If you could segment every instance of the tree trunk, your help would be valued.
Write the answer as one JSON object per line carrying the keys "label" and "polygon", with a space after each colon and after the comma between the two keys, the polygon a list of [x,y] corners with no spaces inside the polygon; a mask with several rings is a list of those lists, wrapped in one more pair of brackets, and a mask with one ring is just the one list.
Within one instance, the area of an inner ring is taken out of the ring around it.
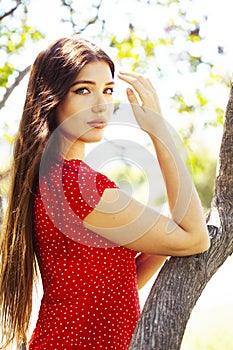
{"label": "tree trunk", "polygon": [[219,173],[216,179],[215,190],[210,212],[207,221],[208,228],[211,239],[211,247],[207,252],[189,257],[170,258],[162,268],[152,288],[148,298],[145,304],[130,345],[129,350],[148,350],[152,349],[161,350],[176,350],[180,349],[185,329],[192,310],[206,285],[210,279],[233,251],[233,85],[231,88],[229,101],[226,110],[225,122],[220,152],[219,165]]}
{"label": "tree trunk", "polygon": [[0,197],[0,230],[1,232],[1,227],[3,219],[3,204],[1,194]]}

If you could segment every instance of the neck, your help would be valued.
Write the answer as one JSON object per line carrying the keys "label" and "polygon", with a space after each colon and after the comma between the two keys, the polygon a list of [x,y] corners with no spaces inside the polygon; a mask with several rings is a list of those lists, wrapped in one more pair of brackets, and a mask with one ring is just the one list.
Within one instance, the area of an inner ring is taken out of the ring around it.
{"label": "neck", "polygon": [[60,146],[60,153],[64,159],[69,160],[74,159],[78,159],[83,160],[85,156],[85,143],[79,140],[73,141],[72,141],[67,138],[63,136],[61,139]]}

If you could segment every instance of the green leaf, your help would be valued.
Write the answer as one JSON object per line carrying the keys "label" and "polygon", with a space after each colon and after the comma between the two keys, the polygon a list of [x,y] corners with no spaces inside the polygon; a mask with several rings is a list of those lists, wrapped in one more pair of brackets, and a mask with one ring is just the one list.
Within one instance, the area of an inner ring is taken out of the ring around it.
{"label": "green leaf", "polygon": [[0,67],[0,86],[6,88],[8,83],[9,77],[9,76],[13,74],[15,68],[14,65],[7,61],[3,67]]}
{"label": "green leaf", "polygon": [[14,137],[6,133],[4,133],[3,136],[10,144],[13,144],[14,140]]}
{"label": "green leaf", "polygon": [[202,107],[208,104],[208,100],[201,94],[200,90],[196,90],[196,96],[198,100],[201,107]]}

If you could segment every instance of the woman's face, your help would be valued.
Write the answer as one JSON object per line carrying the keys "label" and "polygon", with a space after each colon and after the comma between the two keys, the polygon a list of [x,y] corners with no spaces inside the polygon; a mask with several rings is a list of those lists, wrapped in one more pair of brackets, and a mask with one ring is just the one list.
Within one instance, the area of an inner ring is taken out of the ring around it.
{"label": "woman's face", "polygon": [[71,141],[94,142],[100,141],[103,136],[104,130],[108,123],[113,112],[113,96],[112,96],[114,84],[111,71],[109,65],[103,61],[95,61],[87,64],[79,73],[64,99],[59,104],[56,109],[56,121],[60,126],[62,134]]}

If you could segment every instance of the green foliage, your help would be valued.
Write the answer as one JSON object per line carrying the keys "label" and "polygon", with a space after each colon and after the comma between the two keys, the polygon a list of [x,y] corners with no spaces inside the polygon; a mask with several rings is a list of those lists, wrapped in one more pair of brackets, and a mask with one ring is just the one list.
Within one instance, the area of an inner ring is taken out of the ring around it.
{"label": "green foliage", "polygon": [[170,38],[159,38],[157,41],[156,46],[162,45],[166,46],[167,45],[171,45],[173,44],[173,40]]}
{"label": "green foliage", "polygon": [[216,115],[215,119],[212,120],[208,122],[205,122],[205,127],[210,127],[208,126],[216,127],[223,126],[224,122],[225,111],[221,108],[219,107],[215,107],[215,115]]}
{"label": "green foliage", "polygon": [[27,41],[27,40],[31,40],[35,42],[40,40],[45,37],[38,31],[34,28],[26,24],[25,20],[23,20],[20,28],[16,28],[11,30],[9,30],[5,28],[5,32],[1,35],[3,39],[4,44],[0,45],[0,49],[5,50],[6,53],[11,55],[12,54],[20,53],[20,51],[24,46]]}
{"label": "green foliage", "polygon": [[190,61],[190,71],[195,72],[196,72],[199,65],[200,64],[202,63],[202,60],[200,56],[194,56],[188,53],[187,52],[189,63]]}
{"label": "green foliage", "polygon": [[185,112],[189,113],[194,111],[194,106],[192,105],[188,105],[185,101],[184,96],[180,93],[176,93],[175,95],[170,98],[177,102],[177,109],[179,113],[181,113]]}
{"label": "green foliage", "polygon": [[[147,185],[148,187],[147,178],[147,174],[142,171],[138,166],[131,162],[126,158],[122,154],[122,158],[110,163],[109,165],[107,164],[101,171],[116,182],[120,188],[131,195],[133,194],[134,197],[142,202],[146,203],[148,199],[145,193],[147,193]],[[157,206],[158,198],[155,198],[155,204]],[[162,205],[165,201],[165,198],[160,199],[162,200]]]}
{"label": "green foliage", "polygon": [[199,149],[198,152],[190,153],[189,158],[189,162],[192,168],[193,172],[193,180],[201,200],[203,206],[207,211],[210,207],[213,195],[214,188],[216,175],[216,160],[211,158],[209,154],[208,155],[208,150]]}
{"label": "green foliage", "polygon": [[[195,93],[196,97],[196,99],[194,103],[193,104],[189,104],[187,103],[183,94],[177,92],[174,96],[170,98],[176,102],[177,110],[180,113],[186,113],[190,114],[199,110],[203,112],[204,108],[208,106],[210,102],[203,94],[199,89],[196,89]],[[216,107],[215,111],[216,113],[216,121],[217,119],[223,123],[223,120],[224,112],[220,107]],[[217,126],[221,123],[218,123],[212,122],[207,125],[215,125]]]}
{"label": "green foliage", "polygon": [[12,75],[15,69],[14,65],[12,63],[8,62],[7,62],[1,67],[0,68],[0,86],[6,88],[7,86],[8,81],[9,77],[10,76]]}
{"label": "green foliage", "polygon": [[4,133],[3,136],[7,141],[8,143],[13,144],[14,140],[14,137],[6,133]]}
{"label": "green foliage", "polygon": [[180,2],[180,0],[163,0],[165,1],[160,2],[162,1],[158,1],[158,4],[164,6],[171,6],[172,4],[176,4]]}
{"label": "green foliage", "polygon": [[143,68],[145,69],[148,64],[148,60],[153,59],[155,54],[154,50],[156,43],[148,39],[144,39],[137,36],[135,31],[131,25],[130,28],[130,33],[126,38],[121,41],[117,41],[117,36],[113,35],[111,37],[110,46],[117,49],[117,53],[116,57],[120,60],[128,59],[130,62],[133,72],[138,68]]}
{"label": "green foliage", "polygon": [[[0,68],[0,87],[7,88],[10,80],[17,71],[17,73],[21,70],[15,66],[12,62],[16,55],[20,54],[25,47],[29,42],[37,42],[46,36],[40,32],[33,27],[28,25],[27,20],[27,7],[30,1],[14,1],[15,5],[15,9],[9,15],[3,16],[0,25],[1,36],[0,37],[0,49],[2,53],[5,52],[5,61]],[[2,9],[1,13],[4,13],[4,9]]]}
{"label": "green foliage", "polygon": [[213,196],[216,176],[217,155],[215,158],[211,153],[207,146],[202,142],[198,141],[198,134],[200,133],[192,122],[188,127],[178,130],[181,137],[183,146],[186,150],[186,154],[184,160],[191,175],[194,183],[197,190],[203,206],[206,212],[207,212],[210,207]]}
{"label": "green foliage", "polygon": [[187,40],[191,41],[192,42],[198,42],[202,40],[201,36],[200,35],[200,28],[198,23],[195,19],[194,21],[191,21],[190,24],[192,24],[196,26],[194,29],[188,32]]}
{"label": "green foliage", "polygon": [[123,157],[123,159],[116,161],[115,164],[111,162],[111,167],[109,170],[107,167],[103,171],[117,183],[119,184],[121,183],[125,183],[129,181],[132,184],[137,188],[141,188],[139,187],[144,184],[146,180],[145,175],[134,165],[130,162],[127,162]]}
{"label": "green foliage", "polygon": [[196,97],[199,103],[199,106],[202,107],[206,106],[208,103],[208,99],[204,97],[199,89],[197,89],[196,92]]}

